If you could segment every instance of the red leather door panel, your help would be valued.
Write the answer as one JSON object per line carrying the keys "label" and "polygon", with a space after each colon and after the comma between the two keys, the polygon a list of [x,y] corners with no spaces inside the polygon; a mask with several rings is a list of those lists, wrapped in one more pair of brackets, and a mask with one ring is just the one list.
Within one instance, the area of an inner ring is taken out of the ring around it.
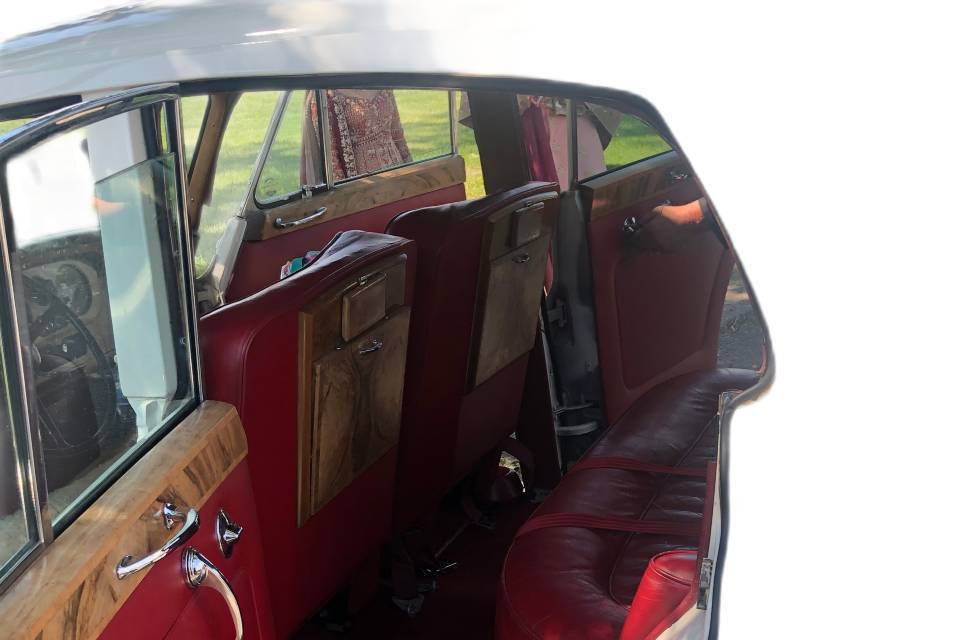
{"label": "red leather door panel", "polygon": [[[224,600],[219,594],[208,588],[191,589],[185,583],[181,563],[182,551],[188,546],[194,547],[224,573],[237,597],[243,620],[243,636],[245,640],[272,640],[275,636],[266,587],[261,541],[247,463],[243,460],[230,474],[212,495],[200,511],[200,528],[183,547],[172,552],[152,569],[100,635],[101,640],[202,638],[212,640],[231,640],[235,637],[233,624]],[[224,557],[218,547],[216,533],[216,520],[221,507],[237,523],[244,528],[229,560]]]}
{"label": "red leather door panel", "polygon": [[654,207],[666,202],[681,203],[696,200],[703,194],[696,178],[690,176],[689,166],[672,152],[586,182],[583,186],[590,203],[588,230],[593,276],[599,354],[608,422],[614,423],[635,400],[655,385],[677,375],[715,366],[720,320],[727,283],[733,262],[732,254],[715,233],[703,232],[670,253],[636,249],[625,238],[624,221],[632,217],[641,222],[649,218]]}

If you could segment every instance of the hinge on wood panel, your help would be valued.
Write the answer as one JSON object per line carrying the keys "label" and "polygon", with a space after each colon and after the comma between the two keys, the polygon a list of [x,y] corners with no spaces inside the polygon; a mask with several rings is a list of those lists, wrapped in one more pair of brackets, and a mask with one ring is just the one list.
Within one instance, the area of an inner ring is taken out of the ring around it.
{"label": "hinge on wood panel", "polygon": [[714,564],[713,560],[708,558],[704,558],[701,563],[699,579],[699,586],[697,608],[703,610],[707,609],[707,600],[709,591],[712,583]]}

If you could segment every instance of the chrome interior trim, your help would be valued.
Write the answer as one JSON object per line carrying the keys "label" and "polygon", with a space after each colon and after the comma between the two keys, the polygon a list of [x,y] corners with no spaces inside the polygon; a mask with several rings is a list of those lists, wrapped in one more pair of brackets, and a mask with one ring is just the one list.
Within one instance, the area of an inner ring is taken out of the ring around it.
{"label": "chrome interior trim", "polygon": [[[0,249],[3,265],[4,308],[0,313],[6,313],[11,334],[13,363],[5,363],[8,373],[13,365],[16,374],[7,380],[8,391],[12,391],[13,383],[18,387],[16,397],[7,398],[12,410],[10,420],[17,465],[27,531],[31,537],[35,536],[40,547],[44,547],[53,540],[52,519],[49,512],[47,483],[36,411],[29,411],[33,401],[33,394],[29,392],[27,382],[30,378],[30,360],[25,349],[23,338],[26,328],[21,326],[15,302],[18,298],[13,273],[13,261],[11,249],[12,236],[6,232],[12,226],[9,208],[6,204],[9,200],[5,171],[0,177],[1,199],[3,205],[0,209]],[[3,145],[0,141],[0,171],[5,168],[8,156],[3,153]],[[27,512],[28,500],[33,517],[32,522]]]}
{"label": "chrome interior trim", "polygon": [[218,514],[216,525],[216,533],[219,548],[224,558],[228,559],[232,556],[233,548],[239,540],[244,528],[230,518],[229,514],[225,510],[221,508]]}
{"label": "chrome interior trim", "polygon": [[166,528],[170,529],[177,521],[182,522],[181,527],[160,548],[138,560],[133,560],[132,556],[126,555],[121,559],[116,568],[116,575],[118,579],[123,579],[155,564],[167,556],[170,552],[184,544],[199,528],[200,523],[198,512],[192,508],[188,509],[185,513],[178,511],[173,504],[165,503],[161,512]]}
{"label": "chrome interior trim", "polygon": [[316,211],[297,220],[288,221],[281,217],[274,218],[273,225],[277,230],[283,230],[297,227],[299,226],[317,221],[325,215],[327,211],[327,207],[320,207]]}
{"label": "chrome interior trim", "polygon": [[139,87],[68,106],[35,119],[0,137],[0,159],[4,160],[12,155],[35,145],[44,139],[123,113],[166,101],[178,99],[177,83],[162,83]]}
{"label": "chrome interior trim", "polygon": [[240,640],[243,635],[243,626],[242,617],[238,601],[228,581],[222,572],[206,557],[193,547],[189,547],[183,551],[182,560],[182,566],[185,580],[188,586],[194,589],[204,586],[212,589],[220,594],[227,604],[235,629],[235,640]]}
{"label": "chrome interior trim", "polygon": [[172,137],[171,145],[176,151],[178,208],[179,246],[177,250],[181,259],[183,272],[186,281],[181,292],[183,308],[188,317],[184,329],[184,334],[190,342],[190,350],[192,357],[188,358],[188,368],[194,388],[194,395],[199,404],[205,400],[198,323],[199,311],[197,307],[196,276],[194,269],[194,254],[193,237],[187,211],[187,171],[188,167],[185,163],[185,151],[182,136],[182,116],[180,99],[168,102],[167,115],[172,122],[168,122],[167,130]]}
{"label": "chrome interior trim", "polygon": [[314,89],[317,93],[317,104],[319,116],[320,133],[320,145],[323,156],[324,178],[325,185],[328,190],[332,190],[335,185],[335,181],[332,160],[332,141],[330,135],[329,109],[327,93],[325,89]]}

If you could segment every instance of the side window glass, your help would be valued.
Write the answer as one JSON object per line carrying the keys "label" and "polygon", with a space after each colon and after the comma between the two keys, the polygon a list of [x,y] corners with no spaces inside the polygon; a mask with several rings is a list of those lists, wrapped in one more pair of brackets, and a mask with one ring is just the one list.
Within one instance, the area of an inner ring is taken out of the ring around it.
{"label": "side window glass", "polygon": [[[651,127],[641,120],[606,107],[590,103],[581,103],[576,106],[578,180],[584,180],[631,163],[651,157],[670,150],[669,146]],[[569,131],[571,124],[570,102],[564,97],[518,94],[517,98],[523,138],[532,179],[544,181],[557,181],[563,189],[568,185],[570,168]],[[469,107],[464,108],[462,101],[459,110],[461,123],[469,124]]]}
{"label": "side window glass", "polygon": [[394,90],[400,126],[412,161],[417,162],[448,155],[452,152],[451,137],[449,92],[434,90],[405,90]]}
{"label": "side window glass", "polygon": [[760,370],[765,358],[764,333],[759,317],[745,286],[739,266],[735,264],[729,279],[721,320],[718,355],[718,368],[738,368]]}
{"label": "side window glass", "polygon": [[0,135],[4,134],[30,121],[29,117],[26,119],[14,119],[10,120],[0,121]]}
{"label": "side window glass", "polygon": [[223,233],[229,218],[238,214],[243,202],[250,179],[271,118],[281,93],[277,91],[247,92],[241,95],[231,114],[222,142],[217,161],[216,170],[210,202],[202,207],[199,232],[194,257],[196,274],[204,273],[215,251],[217,242]]}
{"label": "side window glass", "polygon": [[464,158],[465,172],[465,189],[467,198],[472,199],[484,197],[486,194],[479,154],[473,129],[469,122],[469,110],[466,92],[458,91],[455,94],[455,104],[454,111],[457,121],[456,131],[457,139],[457,151]]}
{"label": "side window glass", "polygon": [[175,158],[166,124],[174,111],[160,104],[125,113],[49,138],[8,160],[3,170],[8,190],[7,225],[14,289],[14,305],[22,353],[30,355],[25,366],[31,428],[39,432],[50,516],[55,531],[62,528],[168,426],[196,404],[182,248]]}
{"label": "side window glass", "polygon": [[587,158],[586,165],[579,171],[581,179],[641,161],[671,150],[670,146],[649,124],[634,116],[622,113],[610,108],[585,102],[582,107],[589,122],[585,132],[582,126],[579,131],[580,159]]}
{"label": "side window glass", "polygon": [[184,147],[184,164],[189,169],[192,165],[192,161],[209,101],[208,96],[204,95],[190,96],[181,98],[182,135]]}
{"label": "side window glass", "polygon": [[[329,161],[334,183],[452,153],[449,92],[439,90],[406,90],[328,89],[326,94],[331,154]],[[314,127],[318,127],[322,119],[314,108],[311,112]]]}
{"label": "side window glass", "polygon": [[[290,92],[278,129],[272,143],[255,191],[256,200],[260,204],[267,204],[299,191],[301,187],[302,179],[300,167],[302,128],[305,110],[306,90]],[[317,184],[323,183],[321,179]]]}

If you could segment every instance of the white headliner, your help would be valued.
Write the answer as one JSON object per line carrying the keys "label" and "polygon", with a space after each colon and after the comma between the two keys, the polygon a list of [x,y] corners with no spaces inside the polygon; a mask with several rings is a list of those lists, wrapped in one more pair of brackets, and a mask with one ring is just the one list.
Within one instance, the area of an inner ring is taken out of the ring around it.
{"label": "white headliner", "polygon": [[448,2],[242,2],[225,9],[217,3],[154,2],[149,8],[15,39],[0,48],[0,95],[4,102],[151,82],[224,76],[378,71],[443,72],[556,79],[622,89],[644,97],[659,109],[710,192],[757,293],[776,351],[777,379],[766,398],[735,413],[730,483],[732,516],[721,612],[723,637],[943,637],[954,624],[948,607],[956,600],[958,561],[950,551],[956,498],[958,316],[956,251],[960,217],[954,190],[958,176],[957,21],[940,4],[918,0],[907,5],[809,0],[793,5],[765,2],[508,2],[488,4]]}
{"label": "white headliner", "polygon": [[[11,39],[0,45],[0,99],[4,105],[71,93],[109,90],[136,84],[240,76],[381,72],[410,72],[506,75],[579,81],[590,84],[623,83],[625,79],[594,59],[586,66],[582,46],[589,46],[584,15],[571,25],[560,6],[545,12],[531,3],[505,8],[489,2],[359,2],[283,0],[245,0],[241,2],[159,0],[131,8],[116,8],[90,18]],[[593,40],[600,49],[615,54],[614,43]],[[595,16],[596,35],[607,31],[604,21]],[[622,52],[633,57],[636,52],[628,48]],[[576,48],[564,43],[580,41]],[[545,42],[542,34],[552,34]]]}

